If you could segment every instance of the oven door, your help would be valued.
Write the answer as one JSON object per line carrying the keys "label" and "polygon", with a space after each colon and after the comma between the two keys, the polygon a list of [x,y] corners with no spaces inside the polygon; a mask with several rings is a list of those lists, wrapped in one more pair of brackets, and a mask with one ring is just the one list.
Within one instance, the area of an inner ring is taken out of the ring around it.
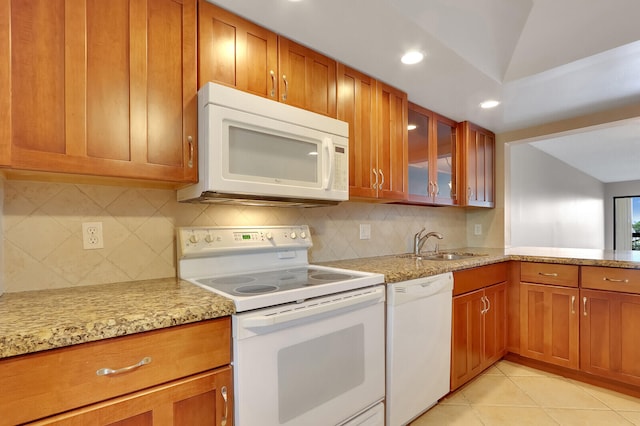
{"label": "oven door", "polygon": [[240,314],[233,316],[234,360],[235,424],[245,426],[285,425],[324,426],[338,424],[376,404],[384,398],[384,307],[385,293],[384,286],[377,286],[288,305]]}

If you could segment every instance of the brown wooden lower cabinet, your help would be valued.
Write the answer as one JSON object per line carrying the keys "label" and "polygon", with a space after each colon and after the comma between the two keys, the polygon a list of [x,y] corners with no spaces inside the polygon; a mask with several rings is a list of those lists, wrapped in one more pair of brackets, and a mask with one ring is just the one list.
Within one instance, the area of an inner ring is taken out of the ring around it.
{"label": "brown wooden lower cabinet", "polygon": [[575,369],[579,368],[579,296],[577,288],[572,288],[530,283],[521,283],[520,288],[520,355],[561,366]]}
{"label": "brown wooden lower cabinet", "polygon": [[476,376],[485,369],[503,357],[506,351],[506,284],[505,282],[453,297],[452,326],[452,354],[451,377],[451,391],[456,389]]}
{"label": "brown wooden lower cabinet", "polygon": [[32,424],[35,425],[107,425],[130,426],[171,425],[180,426],[207,425],[232,425],[231,417],[233,400],[231,386],[232,380],[231,367],[226,367],[135,393],[56,416]]}
{"label": "brown wooden lower cabinet", "polygon": [[[216,319],[172,327],[7,358],[0,360],[0,389],[10,389],[0,397],[0,426],[21,424],[40,419],[41,424],[91,425],[144,425],[151,418],[154,425],[221,425],[224,412],[232,413],[231,336],[231,320],[229,316]],[[187,416],[201,412],[204,417],[220,421],[196,422]],[[226,386],[227,405],[224,411],[224,397],[221,391]],[[104,369],[115,370],[108,374],[97,374]],[[230,417],[226,425],[231,426],[232,422]],[[146,364],[136,364],[146,359]],[[192,407],[207,407],[201,410]]]}
{"label": "brown wooden lower cabinet", "polygon": [[582,370],[589,373],[635,385],[640,385],[640,295],[614,292],[582,289],[580,293],[580,310],[581,314],[580,327],[580,365]]}

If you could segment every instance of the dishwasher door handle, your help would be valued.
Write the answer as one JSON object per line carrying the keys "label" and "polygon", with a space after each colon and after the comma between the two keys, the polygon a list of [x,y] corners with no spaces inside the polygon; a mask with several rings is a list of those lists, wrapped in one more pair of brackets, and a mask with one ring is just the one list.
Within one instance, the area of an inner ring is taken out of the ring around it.
{"label": "dishwasher door handle", "polygon": [[390,285],[396,298],[401,299],[406,302],[408,300],[416,300],[442,293],[451,292],[453,288],[453,282],[452,278],[444,277],[428,279],[423,280],[419,279]]}

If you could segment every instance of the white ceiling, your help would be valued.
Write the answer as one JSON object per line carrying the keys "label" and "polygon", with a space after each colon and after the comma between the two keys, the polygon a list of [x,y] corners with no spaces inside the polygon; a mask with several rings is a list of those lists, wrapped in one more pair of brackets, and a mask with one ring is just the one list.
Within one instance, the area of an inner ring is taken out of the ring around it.
{"label": "white ceiling", "polygon": [[[458,121],[469,120],[499,133],[633,104],[640,104],[640,0],[303,0],[295,3],[285,0],[209,0],[221,6],[287,37],[306,45],[407,92],[410,100]],[[581,140],[583,151],[587,140],[614,140],[620,132],[626,135],[624,140],[640,138],[638,125],[626,130]],[[418,49],[427,55],[420,64],[409,66],[400,64],[400,57],[406,49]],[[494,110],[481,110],[478,103],[489,98],[502,101]],[[612,144],[626,146],[616,138]],[[640,166],[633,179],[640,179]]]}

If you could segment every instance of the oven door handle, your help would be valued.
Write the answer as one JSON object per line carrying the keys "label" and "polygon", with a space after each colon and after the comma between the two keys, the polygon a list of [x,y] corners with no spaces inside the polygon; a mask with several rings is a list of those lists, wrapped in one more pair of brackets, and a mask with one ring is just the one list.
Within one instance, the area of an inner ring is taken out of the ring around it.
{"label": "oven door handle", "polygon": [[310,305],[296,309],[294,305],[291,309],[285,311],[267,315],[260,315],[253,317],[243,319],[242,323],[245,328],[258,328],[274,326],[293,321],[314,316],[325,313],[340,310],[352,310],[359,309],[365,306],[375,304],[384,301],[384,289],[377,289],[370,292],[354,295],[346,295],[343,297],[327,301],[320,301],[316,304]]}

